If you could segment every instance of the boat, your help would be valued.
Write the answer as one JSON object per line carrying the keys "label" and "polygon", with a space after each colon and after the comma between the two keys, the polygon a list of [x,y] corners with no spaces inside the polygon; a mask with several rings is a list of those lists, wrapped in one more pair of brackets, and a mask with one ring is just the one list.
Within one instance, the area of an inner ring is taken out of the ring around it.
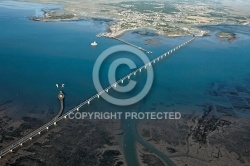
{"label": "boat", "polygon": [[91,42],[91,46],[97,46],[98,45],[95,40],[92,44]]}

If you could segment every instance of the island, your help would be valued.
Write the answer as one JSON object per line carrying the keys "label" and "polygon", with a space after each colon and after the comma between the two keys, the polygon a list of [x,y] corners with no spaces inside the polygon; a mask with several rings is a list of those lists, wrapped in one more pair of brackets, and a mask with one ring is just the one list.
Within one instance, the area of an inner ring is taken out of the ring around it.
{"label": "island", "polygon": [[235,33],[227,32],[219,32],[218,34],[217,32],[217,37],[223,39],[227,40],[228,41],[232,41],[236,39],[237,38]]}
{"label": "island", "polygon": [[[188,1],[162,1],[158,2],[150,1],[125,1],[111,2],[106,0],[96,1],[86,1],[80,0],[78,1],[74,0],[72,1],[64,1],[62,9],[57,9],[44,11],[44,17],[32,17],[33,20],[38,21],[52,21],[75,20],[89,19],[98,18],[111,20],[108,23],[108,27],[106,31],[99,34],[96,36],[117,37],[130,30],[134,30],[146,28],[156,31],[158,35],[163,35],[171,37],[192,35],[199,36],[205,36],[210,32],[199,27],[202,25],[214,25],[226,23],[229,24],[233,24],[248,25],[250,21],[250,16],[246,6],[242,3],[236,4],[240,7],[235,8],[233,2],[229,5],[222,2],[198,1],[195,6]],[[60,1],[48,1],[47,2],[60,4]],[[45,2],[44,0],[40,0],[39,2]],[[35,0],[27,0],[32,2]]]}

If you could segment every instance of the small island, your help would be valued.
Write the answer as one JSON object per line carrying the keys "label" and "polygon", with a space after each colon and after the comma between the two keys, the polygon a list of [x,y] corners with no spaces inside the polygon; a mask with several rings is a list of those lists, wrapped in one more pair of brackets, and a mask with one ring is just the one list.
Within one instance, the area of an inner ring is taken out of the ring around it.
{"label": "small island", "polygon": [[227,32],[219,32],[219,34],[218,32],[216,36],[219,38],[224,39],[225,39],[229,41],[237,40],[236,39],[237,37],[235,33]]}

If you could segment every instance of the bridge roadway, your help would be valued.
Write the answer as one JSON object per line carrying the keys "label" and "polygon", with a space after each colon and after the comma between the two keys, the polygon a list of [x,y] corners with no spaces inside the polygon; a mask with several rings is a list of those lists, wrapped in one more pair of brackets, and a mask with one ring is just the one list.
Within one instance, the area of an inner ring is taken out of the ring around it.
{"label": "bridge roadway", "polygon": [[144,49],[141,47],[135,45],[126,41],[115,37],[110,37],[112,38],[122,42],[126,44],[136,48],[149,54],[153,53],[150,51],[146,51],[148,50]]}
{"label": "bridge roadway", "polygon": [[116,88],[117,84],[122,83],[123,83],[124,80],[127,79],[129,80],[131,76],[136,75],[137,72],[141,72],[142,70],[147,68],[147,66],[150,66],[155,63],[170,55],[177,50],[193,41],[196,38],[193,38],[188,41],[178,46],[159,56],[152,60],[146,64],[135,70],[130,73],[117,81],[90,98],[81,103],[77,106],[61,116],[54,118],[50,121],[44,125],[27,135],[20,139],[16,141],[10,145],[5,148],[1,150],[0,154],[0,158],[1,158],[5,155],[11,152],[13,152],[13,150],[21,146],[23,146],[24,143],[30,140],[34,137],[41,134],[42,131],[45,131],[49,129],[49,127],[50,127],[57,124],[57,122],[63,119],[65,119],[72,113],[79,110],[81,107],[87,104],[91,104],[89,103],[96,98],[98,98],[104,93],[108,93],[108,91],[112,88]]}

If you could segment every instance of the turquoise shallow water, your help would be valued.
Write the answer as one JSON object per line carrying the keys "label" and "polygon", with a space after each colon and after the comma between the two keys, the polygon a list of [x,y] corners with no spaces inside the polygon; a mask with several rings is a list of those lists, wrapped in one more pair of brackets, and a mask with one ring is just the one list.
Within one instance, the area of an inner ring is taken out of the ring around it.
{"label": "turquoise shallow water", "polygon": [[[56,112],[58,109],[57,97],[58,90],[55,86],[56,83],[63,83],[66,85],[64,91],[66,94],[66,110],[68,110],[96,93],[92,79],[92,71],[96,58],[106,49],[115,45],[121,44],[119,41],[102,38],[97,38],[94,36],[105,29],[105,24],[101,22],[88,21],[70,22],[34,22],[27,19],[27,16],[34,15],[34,9],[30,10],[24,10],[0,8],[0,75],[1,79],[0,84],[0,103],[3,103],[11,99],[15,98],[8,111],[9,115],[24,116],[32,113],[37,114],[42,118],[46,118],[46,112],[53,107]],[[241,83],[249,87],[243,80],[249,78],[250,68],[250,56],[249,51],[250,39],[248,33],[237,33],[239,39],[230,43],[226,41],[219,40],[214,36],[216,28],[210,37],[198,38],[189,45],[180,50],[167,59],[159,63],[154,67],[155,77],[153,86],[150,92],[140,104],[140,109],[138,105],[122,108],[114,106],[102,100],[94,101],[88,110],[112,111],[123,110],[129,111],[133,110],[148,111],[157,104],[162,103],[166,105],[176,106],[176,111],[188,111],[191,106],[213,102],[214,98],[207,94],[208,86],[214,82],[233,83]],[[144,47],[154,53],[148,57],[151,59],[161,54],[175,46],[187,41],[191,37],[167,38],[161,36],[151,37],[146,37],[128,32],[120,38]],[[131,128],[125,126],[134,122],[125,123],[124,128],[129,132],[125,132],[124,139],[126,156],[128,164],[136,163],[134,143],[135,137]],[[124,56],[122,53],[106,61],[102,73],[101,79],[104,85],[107,86],[107,68],[113,59]],[[145,39],[153,39],[158,44],[154,45],[144,45]],[[141,74],[137,79],[139,85],[143,85],[145,75]],[[89,44],[95,40],[99,43],[98,47],[91,47]],[[126,54],[134,60],[139,67],[142,63],[136,58]],[[129,71],[126,67],[117,74],[122,75]],[[120,95],[112,91],[111,94]],[[243,27],[239,32],[243,29],[249,27]]]}

